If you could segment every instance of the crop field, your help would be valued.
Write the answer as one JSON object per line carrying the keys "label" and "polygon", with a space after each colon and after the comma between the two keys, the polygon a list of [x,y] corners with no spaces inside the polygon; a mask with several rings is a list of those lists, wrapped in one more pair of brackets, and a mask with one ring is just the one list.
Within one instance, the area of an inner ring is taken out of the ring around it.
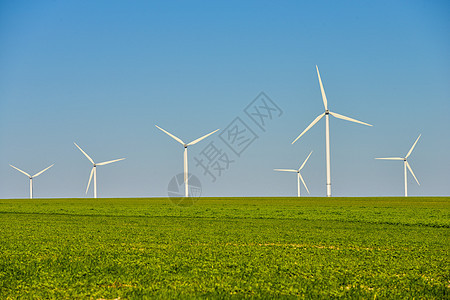
{"label": "crop field", "polygon": [[213,298],[354,298],[373,299],[377,298],[442,299],[450,297],[450,197],[423,197],[399,198],[200,198],[194,205],[185,207],[174,205],[168,198],[130,199],[17,199],[0,200],[0,298],[70,299]]}

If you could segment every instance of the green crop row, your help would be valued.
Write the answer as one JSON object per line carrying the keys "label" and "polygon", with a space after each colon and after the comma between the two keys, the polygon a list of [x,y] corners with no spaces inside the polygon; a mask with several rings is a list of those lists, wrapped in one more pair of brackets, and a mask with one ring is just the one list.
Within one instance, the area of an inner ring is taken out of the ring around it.
{"label": "green crop row", "polygon": [[164,298],[239,298],[245,297],[268,298],[391,298],[444,299],[450,296],[449,226],[450,198],[444,198],[231,198],[200,198],[194,205],[187,207],[174,206],[169,199],[66,199],[0,200],[0,299],[140,299],[149,297]]}

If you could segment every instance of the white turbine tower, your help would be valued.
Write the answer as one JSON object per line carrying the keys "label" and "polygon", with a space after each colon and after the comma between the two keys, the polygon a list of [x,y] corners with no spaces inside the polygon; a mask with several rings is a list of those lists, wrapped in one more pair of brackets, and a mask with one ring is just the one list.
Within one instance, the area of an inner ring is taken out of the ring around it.
{"label": "white turbine tower", "polygon": [[404,185],[405,197],[407,197],[407,169],[409,170],[418,184],[419,186],[420,184],[412,170],[412,169],[407,161],[408,156],[409,157],[413,150],[416,144],[421,136],[421,134],[420,133],[418,137],[412,146],[409,151],[404,158],[398,157],[379,158],[375,158],[375,159],[386,160],[399,160],[404,161]]}
{"label": "white turbine tower", "polygon": [[187,151],[187,147],[195,144],[218,131],[220,130],[218,129],[193,141],[187,144],[185,143],[179,138],[170,133],[156,125],[155,124],[156,127],[174,139],[178,142],[183,145],[184,149],[184,173],[185,193],[185,197],[189,197],[188,182],[188,162]]}
{"label": "white turbine tower", "polygon": [[347,117],[337,113],[332,112],[328,110],[327,100],[317,65],[316,66],[318,77],[321,91],[325,112],[316,117],[316,118],[296,139],[291,143],[293,144],[304,134],[312,127],[324,116],[326,121],[326,163],[327,179],[326,184],[327,192],[327,196],[331,198],[331,172],[330,149],[330,140],[329,117],[330,114],[335,117],[341,119],[369,126],[373,126],[372,125]]}
{"label": "white turbine tower", "polygon": [[118,159],[104,162],[100,163],[95,163],[92,159],[92,158],[88,156],[88,154],[83,151],[76,143],[74,143],[77,148],[86,156],[93,165],[87,187],[86,191],[86,195],[87,194],[90,184],[92,177],[94,177],[94,198],[97,198],[97,190],[96,171],[96,167],[99,166],[106,165],[115,162],[120,161],[126,159],[124,158]]}
{"label": "white turbine tower", "polygon": [[9,165],[13,168],[24,174],[29,177],[30,181],[30,199],[34,198],[33,197],[33,178],[34,178],[38,176],[53,166],[55,164],[52,164],[52,165],[39,172],[32,176],[25,172],[26,171],[21,170],[18,168],[12,165]]}
{"label": "white turbine tower", "polygon": [[275,171],[292,172],[298,173],[297,174],[298,192],[298,197],[300,197],[300,180],[301,180],[306,189],[309,195],[309,191],[305,182],[303,178],[300,173],[301,169],[302,170],[306,163],[312,153],[312,150],[311,152],[305,160],[298,170],[290,169],[274,169]]}

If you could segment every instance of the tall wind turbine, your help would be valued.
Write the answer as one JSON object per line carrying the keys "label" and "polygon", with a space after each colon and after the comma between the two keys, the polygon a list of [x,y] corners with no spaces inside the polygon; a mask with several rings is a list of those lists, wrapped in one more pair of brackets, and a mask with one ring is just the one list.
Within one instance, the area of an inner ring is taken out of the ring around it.
{"label": "tall wind turbine", "polygon": [[100,163],[95,163],[92,158],[88,156],[88,154],[81,149],[76,143],[74,143],[77,148],[86,156],[93,165],[87,187],[86,191],[86,195],[87,194],[90,184],[92,177],[94,177],[94,198],[97,198],[97,190],[96,171],[96,167],[99,166],[106,165],[115,162],[120,161],[126,159],[124,158],[118,159],[104,162]]}
{"label": "tall wind turbine", "polygon": [[21,170],[18,168],[12,165],[9,165],[13,168],[17,170],[25,175],[29,177],[30,181],[30,199],[34,198],[33,197],[33,178],[34,178],[38,176],[53,166],[55,164],[52,164],[52,165],[39,172],[32,176],[25,172],[26,171]]}
{"label": "tall wind turbine", "polygon": [[311,152],[305,160],[298,170],[290,169],[273,169],[276,171],[290,172],[294,172],[297,173],[298,192],[298,197],[300,197],[300,180],[301,180],[306,189],[309,195],[309,191],[303,178],[300,173],[301,169],[302,170],[306,163],[312,153],[312,150]]}
{"label": "tall wind turbine", "polygon": [[188,165],[187,150],[188,146],[194,145],[202,140],[218,131],[219,129],[216,130],[193,141],[187,144],[185,143],[179,138],[170,133],[156,125],[155,124],[156,127],[174,139],[178,142],[183,145],[184,149],[184,172],[185,192],[185,197],[189,197],[188,182]]}
{"label": "tall wind turbine", "polygon": [[420,184],[412,170],[412,169],[407,161],[408,156],[409,157],[413,150],[416,144],[421,136],[421,134],[420,133],[418,137],[412,146],[409,151],[404,158],[398,157],[379,158],[375,158],[375,159],[386,160],[400,160],[404,161],[404,183],[405,197],[407,197],[408,196],[407,191],[407,169],[409,170],[418,184],[419,186]]}
{"label": "tall wind turbine", "polygon": [[340,114],[329,111],[328,108],[327,100],[321,79],[319,71],[316,64],[316,68],[318,76],[325,112],[316,117],[316,118],[296,139],[291,143],[293,144],[312,127],[324,116],[326,121],[326,163],[327,179],[326,183],[327,191],[327,197],[331,197],[331,172],[330,149],[330,139],[329,116],[330,114],[335,117],[341,119],[369,126],[373,126],[372,125],[344,116]]}

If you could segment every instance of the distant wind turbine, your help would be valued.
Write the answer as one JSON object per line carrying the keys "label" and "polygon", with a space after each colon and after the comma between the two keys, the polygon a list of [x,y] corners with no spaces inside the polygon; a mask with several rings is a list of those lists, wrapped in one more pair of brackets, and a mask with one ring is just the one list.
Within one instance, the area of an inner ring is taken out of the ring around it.
{"label": "distant wind turbine", "polygon": [[100,163],[95,163],[92,159],[92,158],[88,156],[88,154],[83,151],[76,143],[74,143],[77,148],[86,156],[93,165],[87,187],[86,191],[86,195],[87,194],[90,184],[92,178],[94,175],[94,198],[97,198],[97,190],[96,171],[96,167],[99,166],[106,165],[115,162],[120,161],[126,159],[124,158],[118,159],[104,162]]}
{"label": "distant wind turbine", "polygon": [[418,137],[412,146],[409,151],[404,158],[398,157],[379,158],[375,158],[375,159],[386,160],[400,160],[404,161],[404,185],[405,197],[409,196],[408,195],[407,190],[407,169],[409,170],[418,184],[419,186],[420,184],[412,170],[412,169],[407,161],[407,159],[411,154],[420,137],[421,137],[421,134],[420,133]]}
{"label": "distant wind turbine", "polygon": [[32,176],[25,172],[26,171],[21,170],[18,168],[12,165],[9,165],[13,168],[24,174],[29,177],[30,181],[30,199],[34,198],[33,197],[33,178],[34,178],[38,176],[53,166],[55,164],[52,164],[52,165],[39,172]]}
{"label": "distant wind turbine", "polygon": [[185,197],[189,197],[188,182],[188,163],[187,150],[188,146],[194,145],[202,140],[220,130],[218,129],[193,141],[187,144],[185,143],[179,138],[163,129],[156,125],[155,124],[156,127],[174,139],[178,142],[183,145],[184,149],[184,173],[185,193]]}
{"label": "distant wind turbine", "polygon": [[292,172],[298,173],[297,174],[298,192],[298,197],[300,197],[300,180],[301,180],[306,189],[309,195],[309,191],[305,182],[303,178],[300,173],[301,169],[302,170],[306,163],[312,153],[312,150],[311,152],[305,160],[298,170],[290,169],[274,169],[275,171]]}
{"label": "distant wind turbine", "polygon": [[326,95],[323,87],[319,71],[316,64],[316,68],[318,76],[325,112],[316,117],[316,118],[296,139],[291,143],[293,144],[312,127],[324,116],[326,121],[326,164],[327,178],[326,183],[327,193],[327,197],[331,197],[331,171],[330,150],[330,139],[329,116],[330,114],[335,117],[341,119],[361,124],[369,126],[373,126],[372,125],[344,116],[340,114],[329,111],[328,108]]}

